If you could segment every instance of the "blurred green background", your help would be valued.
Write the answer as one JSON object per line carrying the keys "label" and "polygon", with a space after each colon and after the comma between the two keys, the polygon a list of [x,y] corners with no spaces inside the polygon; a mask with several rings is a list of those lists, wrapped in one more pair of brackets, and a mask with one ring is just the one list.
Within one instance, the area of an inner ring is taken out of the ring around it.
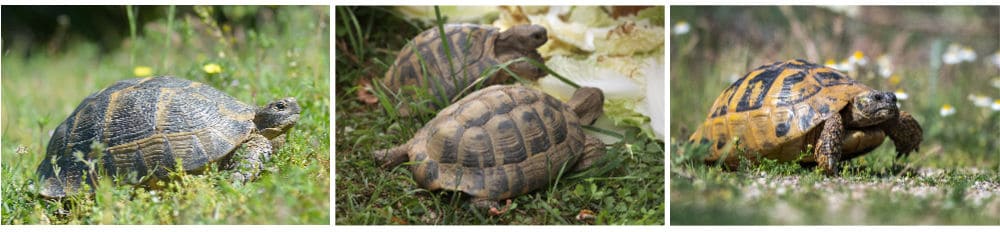
{"label": "blurred green background", "polygon": [[[999,176],[1000,166],[1000,6],[897,7],[812,6],[672,6],[671,13],[670,131],[671,135],[671,224],[1000,224]],[[687,143],[688,138],[704,120],[712,103],[725,87],[757,66],[791,59],[801,59],[835,67],[861,82],[874,88],[898,93],[902,110],[913,114],[925,131],[920,152],[894,162],[894,148],[889,141],[867,155],[849,162],[848,166],[861,170],[835,178],[827,178],[791,164],[767,164],[739,172],[728,172],[699,164],[696,146]],[[931,189],[926,195],[911,192],[921,188]],[[806,216],[786,217],[791,212]],[[848,214],[861,215],[856,217],[837,217]],[[837,199],[846,191],[849,197]]]}
{"label": "blurred green background", "polygon": [[[329,6],[3,6],[2,73],[2,218],[2,224],[329,224],[330,191],[329,142],[330,105]],[[233,186],[223,172],[210,172],[204,175],[181,175],[161,190],[152,190],[130,186],[99,185],[94,194],[83,194],[61,200],[45,200],[30,191],[29,185],[42,158],[52,130],[68,116],[84,97],[120,80],[155,75],[171,75],[206,83],[249,104],[262,105],[276,98],[295,96],[302,108],[302,118],[289,134],[287,145],[276,154],[262,178],[247,185]]]}

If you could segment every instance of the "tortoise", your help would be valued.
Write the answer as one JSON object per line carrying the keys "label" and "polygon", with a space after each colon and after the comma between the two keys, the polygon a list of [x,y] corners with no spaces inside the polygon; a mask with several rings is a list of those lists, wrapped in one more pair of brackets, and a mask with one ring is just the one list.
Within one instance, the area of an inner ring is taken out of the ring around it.
{"label": "tortoise", "polygon": [[489,208],[491,213],[498,214],[496,200],[507,199],[544,187],[558,175],[561,170],[582,171],[604,156],[604,144],[599,140],[584,133],[581,125],[590,124],[603,113],[603,94],[599,89],[587,87],[578,89],[568,104],[542,92],[527,87],[511,85],[495,85],[474,92],[444,109],[421,129],[407,143],[390,149],[376,151],[373,158],[384,168],[392,168],[408,160],[415,163],[408,167],[420,187],[433,191],[441,189],[462,192],[472,197],[472,204],[479,208]]}
{"label": "tortoise", "polygon": [[[300,107],[294,98],[277,99],[260,108],[243,103],[208,85],[174,77],[164,76],[122,80],[85,98],[73,112],[54,131],[48,145],[45,158],[37,168],[40,195],[49,198],[59,198],[78,193],[84,181],[92,187],[100,173],[115,177],[114,182],[155,187],[154,182],[168,179],[170,173],[178,168],[186,172],[197,173],[203,171],[210,163],[219,162],[220,169],[229,169],[234,182],[241,183],[255,179],[272,153],[284,143],[285,134],[299,119]],[[91,152],[94,142],[107,147],[102,151]]]}
{"label": "tortoise", "polygon": [[[899,110],[894,93],[876,90],[863,84],[836,70],[802,60],[788,60],[758,67],[726,88],[713,104],[706,119],[690,137],[691,142],[710,143],[710,155],[704,160],[709,163],[717,162],[723,154],[728,167],[738,166],[740,155],[755,164],[758,156],[788,162],[797,161],[808,166],[816,165],[828,175],[836,175],[839,171],[839,163],[865,154],[880,146],[887,136],[894,142],[898,158],[917,150],[922,140],[922,128],[910,113]],[[807,149],[812,149],[812,156],[799,157]],[[732,153],[734,147],[743,153]],[[731,142],[736,146],[726,146]]]}
{"label": "tortoise", "polygon": [[[490,68],[519,58],[524,57],[540,62],[544,61],[536,49],[547,42],[547,33],[544,27],[536,25],[522,25],[514,26],[502,32],[496,27],[467,24],[445,24],[444,29],[448,43],[441,39],[441,33],[437,26],[419,34],[401,50],[382,80],[383,87],[396,95],[398,99],[408,99],[399,101],[400,116],[411,116],[411,111],[407,105],[408,101],[421,99],[413,99],[417,89],[426,90],[431,99],[427,107],[432,110],[436,110],[453,101],[468,88],[476,85],[476,81]],[[522,61],[510,64],[507,68],[525,80],[534,81],[546,74],[543,70],[527,62]],[[504,71],[498,71],[482,81],[483,86],[505,83],[511,79],[511,75]],[[409,89],[403,89],[407,86],[414,86]]]}

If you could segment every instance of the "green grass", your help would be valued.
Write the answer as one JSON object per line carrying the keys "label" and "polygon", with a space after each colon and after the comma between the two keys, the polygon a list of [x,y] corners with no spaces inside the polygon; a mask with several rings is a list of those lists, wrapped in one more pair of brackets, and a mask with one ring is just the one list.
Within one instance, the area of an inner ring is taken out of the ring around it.
{"label": "green grass", "polygon": [[[999,8],[948,7],[865,8],[859,17],[848,17],[823,8],[809,7],[792,7],[793,21],[783,15],[777,7],[672,7],[671,24],[683,20],[692,24],[691,34],[671,36],[671,126],[670,216],[673,225],[712,224],[972,224],[1000,225],[1000,125],[1000,112],[976,106],[967,98],[969,94],[982,94],[995,99],[1000,97],[989,81],[1000,76],[1000,68],[989,62],[988,57],[999,50],[995,16]],[[807,59],[805,49],[810,44],[794,35],[789,27],[791,21],[800,23],[817,51],[821,64],[826,59],[841,60],[860,48],[869,59],[868,68],[848,73],[859,81],[875,88],[891,91],[903,88],[910,98],[900,101],[903,110],[912,113],[925,131],[920,151],[907,158],[895,160],[894,146],[887,142],[869,154],[846,163],[839,177],[827,177],[814,170],[787,163],[765,162],[757,166],[744,166],[733,172],[702,164],[705,148],[687,143],[687,139],[704,119],[713,101],[730,82],[730,75],[740,76],[760,65],[797,58]],[[950,65],[941,63],[941,54],[950,43],[959,43],[970,47],[978,53],[977,61]],[[897,84],[877,75],[874,56],[889,54],[894,58],[894,72],[903,79]],[[957,108],[957,113],[946,117],[938,112],[945,103]],[[836,34],[830,25],[843,22],[842,34]],[[882,16],[900,20],[881,21]]]}
{"label": "green grass", "polygon": [[[51,54],[26,48],[15,48],[3,54],[2,175],[2,224],[329,224],[330,193],[329,140],[329,8],[324,6],[291,7],[242,7],[196,8],[197,14],[180,14],[133,27],[144,32],[129,38],[120,48],[101,54],[94,43],[86,42],[75,43],[64,52]],[[230,183],[225,172],[211,171],[203,175],[189,175],[181,173],[162,190],[152,190],[131,186],[117,186],[105,183],[98,186],[94,194],[83,194],[61,200],[46,200],[28,190],[29,181],[36,177],[35,169],[44,156],[50,133],[86,96],[116,81],[134,77],[133,68],[140,66],[150,67],[155,75],[173,75],[207,83],[247,103],[261,105],[280,97],[295,97],[303,109],[300,121],[289,133],[287,143],[268,164],[271,168],[258,180],[239,187]],[[256,27],[218,23],[210,15],[225,14],[231,16],[261,10],[273,17],[259,22]],[[210,74],[202,70],[205,64],[216,64],[222,67],[222,73]],[[160,7],[165,11],[174,11],[168,7]]]}
{"label": "green grass", "polygon": [[[608,145],[608,162],[606,173],[592,172],[565,175],[556,183],[547,188],[514,198],[511,210],[501,216],[489,216],[485,211],[474,208],[462,194],[446,191],[430,192],[418,187],[405,165],[390,169],[379,169],[372,156],[374,151],[393,147],[408,141],[432,116],[396,119],[386,113],[394,108],[377,104],[369,105],[360,102],[356,93],[362,80],[379,81],[394,60],[397,53],[410,38],[433,25],[420,25],[400,19],[391,9],[375,7],[337,7],[338,17],[335,21],[337,36],[335,42],[338,52],[336,63],[336,181],[336,225],[365,224],[632,224],[655,225],[664,224],[664,151],[662,142],[646,139],[638,129],[627,130],[624,141]],[[580,211],[585,209],[595,212],[596,219],[588,222],[574,219]]]}

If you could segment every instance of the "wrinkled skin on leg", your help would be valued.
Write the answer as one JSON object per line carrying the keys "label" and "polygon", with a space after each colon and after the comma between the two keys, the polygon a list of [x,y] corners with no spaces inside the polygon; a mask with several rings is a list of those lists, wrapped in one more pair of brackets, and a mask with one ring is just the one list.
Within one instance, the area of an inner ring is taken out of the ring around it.
{"label": "wrinkled skin on leg", "polygon": [[908,156],[910,152],[919,151],[919,146],[922,141],[922,129],[918,123],[909,113],[901,111],[898,118],[894,120],[888,120],[880,125],[883,130],[893,141],[895,145],[897,153],[897,158]]}
{"label": "wrinkled skin on leg", "polygon": [[841,158],[842,150],[842,138],[844,138],[844,125],[842,117],[840,114],[832,114],[832,116],[826,120],[822,129],[823,129],[815,147],[815,151],[814,152],[818,166],[826,175],[836,175],[839,171],[839,162]]}
{"label": "wrinkled skin on leg", "polygon": [[273,151],[271,142],[261,135],[257,134],[253,134],[250,139],[240,146],[232,155],[228,161],[224,164],[224,168],[231,171],[231,178],[234,183],[242,184],[256,179],[264,168],[264,163],[269,161]]}

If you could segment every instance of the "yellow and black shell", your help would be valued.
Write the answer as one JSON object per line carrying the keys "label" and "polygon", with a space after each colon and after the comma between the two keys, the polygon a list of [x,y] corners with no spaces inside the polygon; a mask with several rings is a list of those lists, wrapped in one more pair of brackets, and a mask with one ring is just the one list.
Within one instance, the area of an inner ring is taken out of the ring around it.
{"label": "yellow and black shell", "polygon": [[[731,151],[726,149],[729,142],[734,144],[748,154],[756,153],[767,158],[788,161],[796,160],[804,149],[819,137],[819,129],[814,129],[833,114],[838,114],[857,94],[873,90],[868,87],[833,69],[801,60],[790,60],[761,66],[751,71],[724,90],[714,102],[706,119],[689,139],[694,142],[711,143],[709,162],[718,160],[721,155]],[[725,161],[728,163],[739,162],[734,154]]]}
{"label": "yellow and black shell", "polygon": [[[111,176],[127,176],[123,181],[130,184],[148,183],[156,179],[166,179],[169,172],[175,169],[179,160],[184,171],[200,171],[212,162],[219,161],[249,138],[256,128],[253,122],[256,108],[202,83],[171,77],[151,77],[149,78],[123,80],[85,98],[67,119],[56,128],[47,148],[46,156],[37,169],[41,186],[39,193],[47,197],[63,197],[78,191],[83,181],[92,186],[96,177],[97,170],[91,170],[85,162],[77,159],[75,153],[82,154],[85,160],[103,168],[99,169]],[[106,147],[104,151],[91,153],[91,145],[98,142]]]}
{"label": "yellow and black shell", "polygon": [[576,114],[568,105],[547,94],[527,87],[496,85],[475,92],[442,110],[434,119],[429,122],[408,142],[409,160],[416,162],[410,168],[417,183],[423,188],[430,190],[444,189],[464,192],[478,199],[503,199],[521,195],[548,185],[563,168],[570,170],[575,162],[584,154],[586,138]]}

